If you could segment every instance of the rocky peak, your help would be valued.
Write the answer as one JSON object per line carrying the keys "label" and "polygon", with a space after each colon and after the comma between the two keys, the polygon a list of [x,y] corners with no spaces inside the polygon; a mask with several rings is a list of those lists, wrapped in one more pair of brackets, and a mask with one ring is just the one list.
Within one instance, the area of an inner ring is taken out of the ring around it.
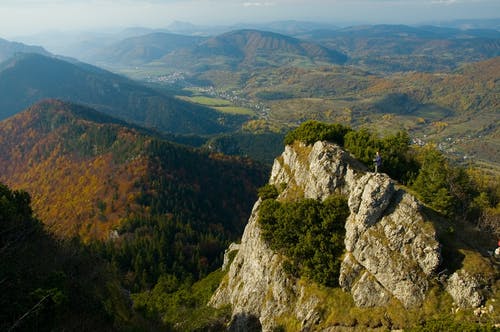
{"label": "rocky peak", "polygon": [[[282,155],[275,160],[269,182],[282,189],[278,199],[291,200],[306,198],[322,200],[335,193],[339,192],[347,196],[350,213],[345,225],[345,253],[341,267],[339,282],[342,289],[351,293],[355,304],[362,307],[384,305],[394,298],[407,308],[422,304],[430,287],[429,281],[436,271],[441,261],[440,247],[433,224],[425,219],[418,201],[386,175],[368,172],[365,166],[356,160],[338,146],[327,142],[316,142],[312,147],[298,143],[286,147]],[[282,268],[283,259],[280,254],[271,250],[261,238],[258,222],[259,200],[255,205],[245,230],[235,258],[229,268],[227,276],[211,299],[211,305],[218,307],[229,304],[233,307],[233,329],[244,330],[249,318],[262,324],[263,330],[271,330],[279,317],[286,314],[292,316],[301,323],[301,328],[306,329],[322,319],[317,306],[319,299],[305,295],[307,284],[288,276]],[[460,295],[468,292],[455,292]]]}

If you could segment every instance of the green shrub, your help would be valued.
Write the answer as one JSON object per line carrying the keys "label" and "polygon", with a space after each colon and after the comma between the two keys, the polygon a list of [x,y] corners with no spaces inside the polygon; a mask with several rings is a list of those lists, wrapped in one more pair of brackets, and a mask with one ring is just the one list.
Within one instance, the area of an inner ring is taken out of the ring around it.
{"label": "green shrub", "polygon": [[286,146],[296,141],[300,141],[308,145],[313,144],[317,141],[322,141],[324,140],[333,142],[343,146],[344,142],[344,137],[352,128],[338,124],[327,124],[312,120],[310,120],[303,123],[297,128],[289,132],[285,137],[284,142]]}
{"label": "green shrub", "polygon": [[344,249],[345,221],[349,215],[349,211],[346,198],[340,195],[333,195],[323,202],[312,199],[306,199],[299,202],[280,203],[272,199],[265,200],[260,207],[259,220],[262,230],[262,235],[265,241],[274,249],[283,253],[290,261],[287,265],[286,270],[307,278],[327,286],[337,286],[340,269],[340,258]]}
{"label": "green shrub", "polygon": [[284,143],[288,145],[296,141],[300,141],[309,145],[319,141],[329,141],[337,144],[343,147],[361,161],[373,169],[373,158],[378,150],[382,157],[382,164],[381,171],[386,173],[401,182],[406,183],[415,178],[418,171],[418,166],[410,152],[410,139],[408,133],[401,131],[393,135],[389,135],[382,139],[365,128],[355,131],[349,127],[338,124],[328,124],[311,120],[303,123],[297,128],[291,131],[285,136]]}
{"label": "green shrub", "polygon": [[453,198],[450,190],[449,175],[452,170],[445,158],[437,149],[426,147],[419,151],[418,157],[420,162],[420,167],[418,175],[412,185],[412,188],[417,191],[419,198],[430,206],[448,216],[452,215],[453,211]]}
{"label": "green shrub", "polygon": [[381,142],[376,136],[366,129],[363,128],[358,131],[352,131],[346,134],[345,139],[345,148],[359,160],[368,165],[371,165],[376,152],[381,149]]}
{"label": "green shrub", "polygon": [[263,200],[272,199],[276,199],[278,196],[278,192],[277,188],[273,185],[269,184],[267,184],[262,187],[258,189],[258,196]]}
{"label": "green shrub", "polygon": [[351,131],[346,134],[344,144],[345,149],[351,153],[359,160],[368,165],[373,169],[373,160],[377,151],[379,151],[382,158],[382,164],[380,171],[386,173],[393,178],[403,183],[407,183],[414,178],[418,172],[418,165],[414,158],[410,152],[410,140],[409,135],[405,132],[401,131],[393,135],[389,135],[381,139],[366,129],[362,129],[358,131]]}

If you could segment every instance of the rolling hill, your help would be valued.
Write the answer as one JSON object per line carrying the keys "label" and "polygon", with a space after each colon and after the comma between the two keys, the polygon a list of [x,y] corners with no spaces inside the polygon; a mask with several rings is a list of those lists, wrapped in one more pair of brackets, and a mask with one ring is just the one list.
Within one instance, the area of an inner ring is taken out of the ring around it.
{"label": "rolling hill", "polygon": [[92,63],[101,64],[112,68],[141,66],[156,67],[160,66],[171,69],[181,69],[190,71],[208,68],[225,68],[275,66],[279,66],[293,62],[313,63],[317,62],[342,63],[346,61],[345,55],[333,49],[326,48],[316,43],[298,39],[285,35],[273,32],[250,29],[241,29],[224,33],[211,38],[159,32],[128,38],[100,49],[91,56],[87,56],[83,59]]}
{"label": "rolling hill", "polygon": [[0,119],[4,119],[17,113],[32,104],[42,99],[49,98],[56,98],[88,105],[107,114],[127,120],[144,126],[156,128],[161,131],[182,134],[208,134],[228,131],[238,126],[247,117],[222,114],[211,109],[185,102],[142,85],[129,79],[83,63],[72,63],[36,54],[20,54],[1,64],[0,69]]}
{"label": "rolling hill", "polygon": [[[190,68],[193,70],[214,69],[218,68],[225,69],[247,68],[271,66],[280,66],[296,62],[313,63],[317,62],[342,63],[346,61],[346,55],[332,49],[326,48],[318,44],[275,33],[256,30],[236,30],[209,39],[188,50],[177,51],[165,56],[163,60],[166,65],[170,67]],[[197,65],[193,69],[193,63]]]}
{"label": "rolling hill", "polygon": [[463,63],[484,60],[500,55],[500,32],[496,30],[478,29],[468,30],[431,26],[412,27],[403,25],[372,25],[368,26],[356,26],[335,30],[319,30],[303,34],[298,37],[320,43],[328,47],[340,50],[349,56],[349,63],[362,66],[371,71],[375,70],[392,72],[399,71],[434,71],[453,70]]}
{"label": "rolling hill", "polygon": [[406,130],[414,137],[423,142],[433,142],[450,155],[457,157],[463,162],[484,166],[498,174],[500,125],[498,115],[500,88],[498,81],[500,73],[500,56],[483,61],[464,65],[451,72],[424,73],[418,72],[405,72],[382,75],[378,75],[352,67],[280,68],[253,73],[241,87],[242,95],[255,102],[264,103],[269,110],[263,119],[271,126],[292,127],[308,119],[344,123],[356,128],[363,127],[382,133],[398,130]]}
{"label": "rolling hill", "polygon": [[126,65],[139,65],[148,63],[159,59],[171,52],[178,49],[193,47],[206,38],[201,37],[181,35],[162,32],[156,32],[144,35],[131,37],[118,42],[101,49],[95,54],[86,57],[85,60],[94,63],[102,63],[109,66]]}

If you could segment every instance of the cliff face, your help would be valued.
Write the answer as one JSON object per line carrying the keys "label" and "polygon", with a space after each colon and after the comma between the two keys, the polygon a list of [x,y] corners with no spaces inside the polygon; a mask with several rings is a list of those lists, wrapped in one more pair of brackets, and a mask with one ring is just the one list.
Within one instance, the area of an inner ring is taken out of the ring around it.
{"label": "cliff face", "polygon": [[[441,260],[440,247],[433,224],[425,219],[420,205],[414,197],[399,187],[387,175],[368,172],[365,167],[336,145],[324,142],[317,142],[311,147],[298,144],[286,147],[284,153],[275,160],[269,182],[283,188],[278,199],[313,198],[323,200],[335,192],[340,192],[348,197],[350,214],[346,222],[345,251],[339,282],[342,289],[351,293],[355,304],[360,307],[381,306],[396,298],[406,308],[421,305],[430,286],[429,281],[436,272]],[[261,238],[258,222],[259,201],[257,201],[243,235],[241,244],[231,248],[237,252],[226,277],[212,298],[211,305],[218,307],[229,304],[233,307],[232,330],[247,330],[256,325],[270,331],[280,317],[291,316],[300,323],[300,329],[307,329],[319,323],[322,315],[317,307],[319,299],[307,292],[308,283],[290,277],[283,271],[281,254],[272,251]],[[457,298],[450,292],[457,302],[468,293],[457,289]],[[462,285],[466,283],[454,282]]]}

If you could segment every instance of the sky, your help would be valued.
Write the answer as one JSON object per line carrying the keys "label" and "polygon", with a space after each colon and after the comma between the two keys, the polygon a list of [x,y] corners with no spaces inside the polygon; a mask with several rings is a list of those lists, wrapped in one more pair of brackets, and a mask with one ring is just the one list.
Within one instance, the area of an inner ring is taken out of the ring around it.
{"label": "sky", "polygon": [[228,25],[240,23],[259,23],[283,20],[298,20],[315,21],[341,25],[348,23],[359,24],[388,23],[416,24],[434,21],[446,21],[458,19],[500,18],[500,0],[137,0],[0,0],[0,35],[5,37],[40,33],[48,31],[64,31],[91,30],[137,26],[152,28],[165,28],[174,21],[181,21],[201,25]]}

